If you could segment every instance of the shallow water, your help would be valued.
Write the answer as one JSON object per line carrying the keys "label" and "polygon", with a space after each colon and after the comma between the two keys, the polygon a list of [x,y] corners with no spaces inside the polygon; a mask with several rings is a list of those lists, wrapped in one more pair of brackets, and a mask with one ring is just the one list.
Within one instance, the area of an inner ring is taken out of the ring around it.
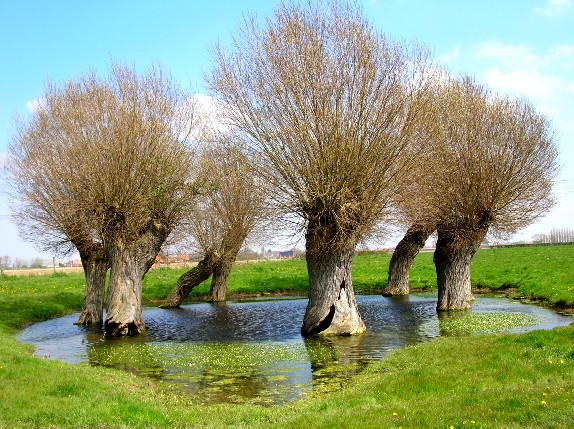
{"label": "shallow water", "polygon": [[[280,404],[319,390],[333,390],[339,388],[370,361],[378,360],[390,351],[440,336],[444,321],[440,321],[435,310],[437,296],[430,294],[414,294],[407,297],[389,298],[378,296],[357,296],[358,306],[369,332],[361,336],[303,339],[300,334],[300,326],[307,303],[306,299],[259,300],[221,304],[200,303],[183,306],[179,309],[143,308],[146,334],[125,338],[105,338],[101,328],[88,328],[72,324],[79,318],[76,314],[35,324],[22,331],[18,340],[35,345],[35,355],[75,363],[84,362],[130,371],[177,385],[196,400],[204,403],[243,402],[266,404]],[[549,329],[570,324],[572,319],[534,305],[527,305],[501,297],[479,296],[473,305],[472,314],[490,313],[494,315],[517,313],[523,315],[527,326],[508,328],[503,332],[523,332],[536,329]]]}

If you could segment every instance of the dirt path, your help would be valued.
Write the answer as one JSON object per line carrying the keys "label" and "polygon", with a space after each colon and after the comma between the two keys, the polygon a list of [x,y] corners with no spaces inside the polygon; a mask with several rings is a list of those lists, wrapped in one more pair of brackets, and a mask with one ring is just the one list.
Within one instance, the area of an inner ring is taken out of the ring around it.
{"label": "dirt path", "polygon": [[19,276],[38,275],[42,275],[51,274],[55,272],[66,273],[78,272],[82,272],[82,267],[56,267],[56,269],[52,268],[47,268],[13,269],[4,269],[3,271],[5,276]]}

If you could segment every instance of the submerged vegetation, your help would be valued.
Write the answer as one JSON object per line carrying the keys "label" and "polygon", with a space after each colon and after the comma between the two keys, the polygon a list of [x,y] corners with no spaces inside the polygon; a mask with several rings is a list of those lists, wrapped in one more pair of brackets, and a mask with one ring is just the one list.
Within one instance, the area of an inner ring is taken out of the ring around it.
{"label": "submerged vegetation", "polygon": [[[286,405],[271,407],[247,405],[204,405],[191,399],[172,387],[122,371],[82,364],[73,365],[32,357],[30,346],[16,342],[15,331],[26,324],[81,310],[83,294],[82,274],[57,274],[44,276],[0,277],[0,409],[0,427],[277,427],[394,427],[567,428],[574,410],[574,326],[518,335],[489,335],[448,337],[393,352],[380,362],[370,364],[364,372],[335,392],[319,393]],[[495,290],[511,288],[513,294],[571,306],[574,302],[574,274],[569,269],[574,261],[574,245],[479,250],[472,265],[473,286]],[[306,275],[304,261],[291,260],[237,264],[230,277],[229,294],[289,292],[304,295]],[[390,255],[383,253],[358,254],[353,267],[356,289],[372,292],[383,288]],[[144,302],[151,303],[165,297],[182,269],[152,269],[144,281]],[[434,289],[432,254],[423,252],[416,258],[411,277],[414,289]],[[470,319],[461,318],[466,326],[484,322],[487,330],[504,319],[521,324],[529,320],[514,320],[508,315],[481,316],[470,313]],[[238,374],[247,372],[249,349],[237,352]],[[217,357],[216,345],[203,349],[199,360]],[[209,292],[209,285],[201,285],[195,292],[194,299],[200,299]],[[295,288],[288,288],[290,277]]]}
{"label": "submerged vegetation", "polygon": [[456,315],[459,317],[448,317],[440,319],[440,327],[441,335],[446,336],[463,336],[475,334],[482,334],[504,332],[512,329],[525,327],[535,325],[539,320],[536,316],[522,313],[505,313],[501,312],[489,313],[465,313]]}

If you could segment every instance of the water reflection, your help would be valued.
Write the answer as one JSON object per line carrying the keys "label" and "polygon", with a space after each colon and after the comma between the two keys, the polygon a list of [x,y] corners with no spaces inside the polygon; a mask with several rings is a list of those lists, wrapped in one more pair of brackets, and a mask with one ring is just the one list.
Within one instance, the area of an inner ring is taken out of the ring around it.
{"label": "water reflection", "polygon": [[[205,303],[188,305],[179,309],[165,310],[154,308],[143,309],[147,331],[141,336],[125,338],[105,338],[101,328],[90,328],[74,325],[77,314],[32,325],[21,333],[18,340],[36,345],[36,354],[72,363],[83,362],[121,369],[176,384],[188,394],[205,403],[234,402],[251,402],[263,404],[279,404],[305,395],[314,390],[332,390],[338,388],[371,361],[379,359],[392,350],[431,339],[441,334],[441,326],[435,310],[436,297],[432,295],[413,295],[399,298],[385,298],[378,296],[357,296],[360,310],[369,331],[361,336],[302,339],[299,332],[306,305],[306,299],[288,299],[269,301],[230,302],[223,306]],[[473,306],[473,313],[529,313],[537,320],[534,325],[513,330],[545,329],[570,323],[571,319],[533,305],[523,305],[504,298],[479,296]]]}

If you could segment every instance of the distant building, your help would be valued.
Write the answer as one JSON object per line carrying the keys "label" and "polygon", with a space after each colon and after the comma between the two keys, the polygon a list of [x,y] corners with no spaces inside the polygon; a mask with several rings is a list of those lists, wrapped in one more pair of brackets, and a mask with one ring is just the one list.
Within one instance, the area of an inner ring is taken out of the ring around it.
{"label": "distant building", "polygon": [[189,255],[183,254],[184,253],[172,257],[168,256],[161,257],[160,255],[156,256],[154,264],[179,264],[183,263],[184,264],[190,262],[190,258]]}
{"label": "distant building", "polygon": [[265,254],[265,258],[268,259],[292,259],[295,255],[295,250],[279,251],[268,250]]}

